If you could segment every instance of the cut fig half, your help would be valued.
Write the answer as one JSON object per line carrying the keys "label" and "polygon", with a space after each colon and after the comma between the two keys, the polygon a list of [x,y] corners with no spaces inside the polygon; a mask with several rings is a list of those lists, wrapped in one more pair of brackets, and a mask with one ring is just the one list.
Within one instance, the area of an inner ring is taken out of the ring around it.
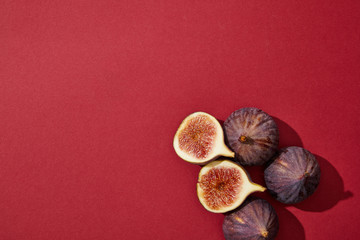
{"label": "cut fig half", "polygon": [[267,189],[251,181],[246,171],[240,165],[228,160],[216,160],[204,166],[200,171],[197,186],[197,194],[201,203],[208,211],[216,213],[224,213],[232,210],[240,206],[249,195],[254,192],[262,192]]}
{"label": "cut fig half", "polygon": [[229,157],[233,158],[235,154],[225,145],[223,130],[219,122],[212,115],[202,112],[196,112],[186,117],[180,125],[175,135],[173,143],[174,148],[178,156],[184,160],[194,164],[203,165],[221,156]]}

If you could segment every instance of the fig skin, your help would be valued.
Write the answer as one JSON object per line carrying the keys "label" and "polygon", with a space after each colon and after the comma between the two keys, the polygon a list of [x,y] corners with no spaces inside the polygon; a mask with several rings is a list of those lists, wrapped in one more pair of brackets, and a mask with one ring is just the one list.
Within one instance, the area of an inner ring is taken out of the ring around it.
{"label": "fig skin", "polygon": [[266,239],[270,240],[275,239],[279,229],[279,225],[278,218],[276,212],[269,202],[263,199],[255,197],[249,197],[239,208],[232,212],[227,214],[224,219],[223,226],[223,230],[224,236],[226,240],[255,240]]}
{"label": "fig skin", "polygon": [[314,193],[320,181],[320,176],[321,174],[320,167],[314,155],[304,148],[294,146],[281,149],[278,155],[274,159],[266,168],[264,174],[266,185],[271,195],[281,202],[287,204],[293,204],[298,203],[304,200]]}
{"label": "fig skin", "polygon": [[277,125],[271,116],[258,108],[242,108],[235,111],[228,117],[224,123],[225,137],[227,143],[231,150],[235,152],[235,159],[241,164],[246,166],[263,165],[276,153],[279,142],[279,133]]}

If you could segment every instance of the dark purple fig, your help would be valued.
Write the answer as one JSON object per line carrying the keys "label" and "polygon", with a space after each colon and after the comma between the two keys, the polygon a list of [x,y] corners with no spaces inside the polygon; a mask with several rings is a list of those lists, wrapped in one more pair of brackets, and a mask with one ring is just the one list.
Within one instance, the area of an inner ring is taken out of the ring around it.
{"label": "dark purple fig", "polygon": [[273,207],[266,200],[254,197],[250,197],[236,210],[225,216],[223,224],[223,232],[226,240],[255,240],[266,239],[270,240],[275,239],[279,229],[278,217]]}
{"label": "dark purple fig", "polygon": [[265,181],[270,194],[274,196],[279,201],[283,203],[290,204],[301,202],[315,192],[320,180],[320,168],[315,156],[305,149],[300,147],[288,147],[281,150],[278,156],[275,157],[273,162],[265,169]]}
{"label": "dark purple fig", "polygon": [[275,154],[279,141],[279,132],[275,122],[270,115],[259,109],[255,108],[242,108],[234,112],[228,117],[224,123],[224,127],[226,139],[229,146],[235,153],[235,158],[240,164],[249,166],[254,165],[263,165]]}

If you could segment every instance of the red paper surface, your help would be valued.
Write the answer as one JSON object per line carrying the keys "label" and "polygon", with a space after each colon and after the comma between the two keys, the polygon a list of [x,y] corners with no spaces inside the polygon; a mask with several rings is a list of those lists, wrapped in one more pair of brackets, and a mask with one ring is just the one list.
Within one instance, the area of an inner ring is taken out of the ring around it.
{"label": "red paper surface", "polygon": [[[322,171],[322,180],[316,193],[304,202],[294,206],[286,206],[277,202],[266,193],[256,194],[270,202],[279,214],[280,228],[277,240],[296,239],[358,239],[359,233],[359,165],[360,22],[360,1],[348,0],[293,1],[289,0],[267,1],[169,1],[109,1],[19,1],[1,0],[0,7],[0,239],[9,240],[174,239],[223,239],[222,228],[223,215],[207,212],[198,201],[195,187],[200,167],[186,162],[177,157],[172,146],[173,137],[180,122],[189,114],[196,111],[205,111],[223,121],[236,109],[248,106],[259,107],[274,117],[280,128],[280,147],[293,145],[302,146],[317,155]],[[263,184],[262,167],[248,169],[254,181]]]}

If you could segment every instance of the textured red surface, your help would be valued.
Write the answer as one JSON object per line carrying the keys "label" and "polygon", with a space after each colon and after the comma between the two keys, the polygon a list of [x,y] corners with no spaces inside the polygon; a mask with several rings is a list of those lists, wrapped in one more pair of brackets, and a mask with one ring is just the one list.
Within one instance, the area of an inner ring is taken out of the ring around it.
{"label": "textured red surface", "polygon": [[[280,146],[299,145],[316,154],[322,169],[322,179],[317,192],[306,201],[295,206],[285,206],[274,201],[265,193],[257,194],[270,201],[280,216],[280,230],[278,239],[357,239],[360,233],[359,226],[359,164],[360,23],[360,2],[356,0],[280,1],[244,1],[240,0],[220,1],[135,1],[89,1],[19,1],[1,0],[0,6],[0,239],[8,240],[131,239],[223,239],[221,227],[224,215],[207,212],[198,201],[195,189],[199,167],[180,160],[172,148],[173,135],[184,117],[195,111],[206,111],[222,121],[236,109],[247,106],[259,107],[273,116],[280,127]],[[263,183],[261,168],[250,168],[254,182]]]}

